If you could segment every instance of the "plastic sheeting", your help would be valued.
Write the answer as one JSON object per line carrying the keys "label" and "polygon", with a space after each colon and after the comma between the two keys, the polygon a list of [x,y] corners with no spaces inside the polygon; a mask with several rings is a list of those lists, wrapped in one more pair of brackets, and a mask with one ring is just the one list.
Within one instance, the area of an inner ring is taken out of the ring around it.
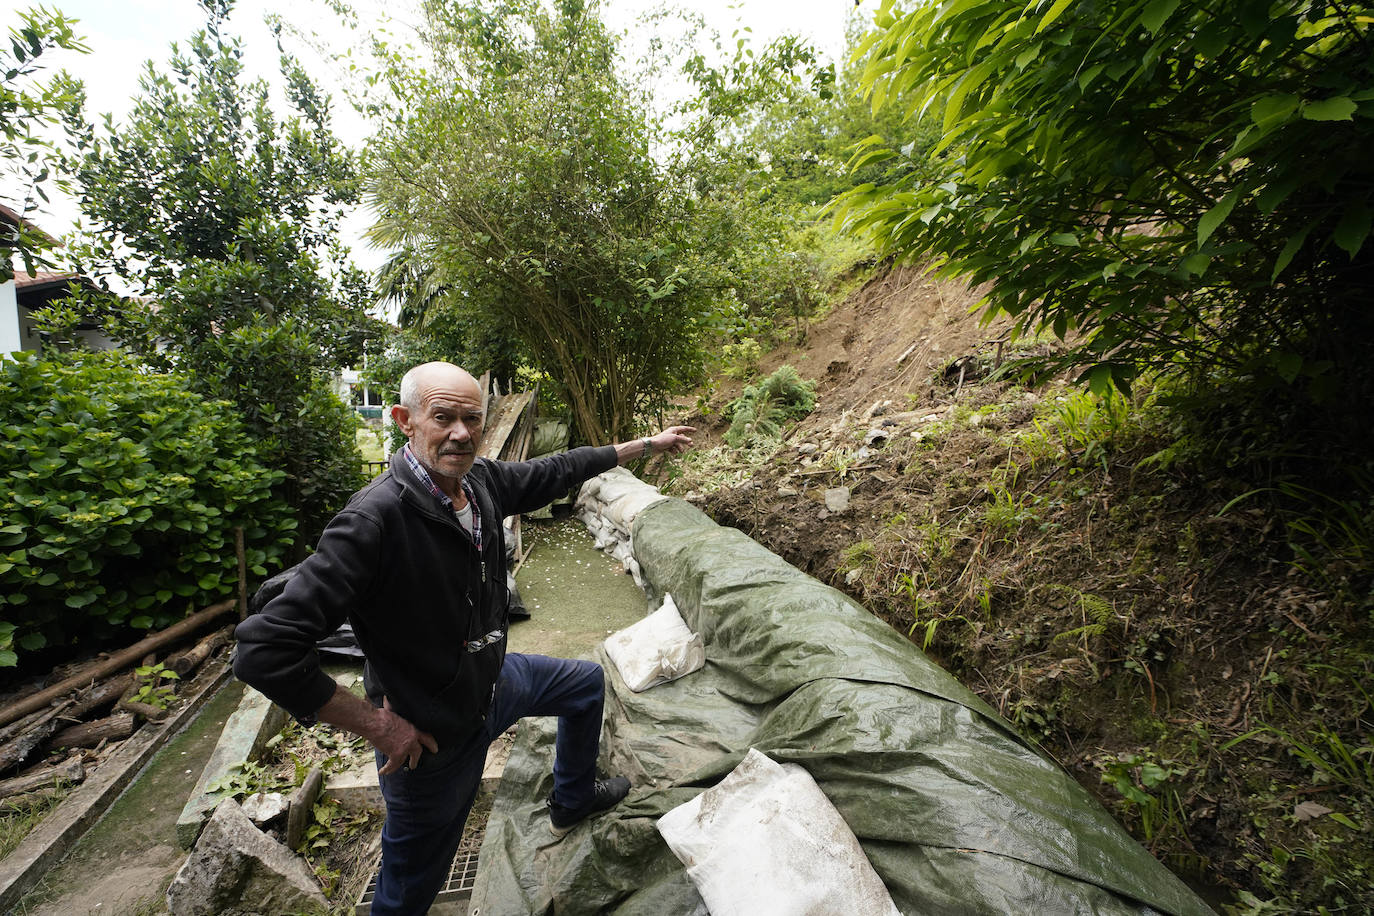
{"label": "plastic sheeting", "polygon": [[734,529],[721,528],[685,502],[669,499],[641,511],[633,529],[637,557],[652,590],[672,593],[687,625],[706,641],[706,668],[638,695],[628,690],[609,664],[603,768],[630,777],[635,786],[627,800],[555,842],[542,803],[551,788],[552,720],[524,721],[489,819],[471,909],[486,916],[547,913],[697,916],[705,909],[683,868],[653,827],[658,817],[724,778],[752,745],[776,760],[799,764],[810,773],[850,826],[902,914],[983,914],[988,913],[1209,914],[1207,906],[1135,841],[1068,775],[1023,742],[996,713],[897,633],[846,597],[803,574]]}

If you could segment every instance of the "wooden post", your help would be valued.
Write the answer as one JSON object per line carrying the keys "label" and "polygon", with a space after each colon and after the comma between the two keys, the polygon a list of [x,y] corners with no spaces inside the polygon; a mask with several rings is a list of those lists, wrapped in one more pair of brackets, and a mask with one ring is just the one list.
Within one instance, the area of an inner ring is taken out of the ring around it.
{"label": "wooden post", "polygon": [[243,527],[238,525],[235,529],[235,542],[238,570],[238,598],[239,616],[241,621],[246,619],[248,615],[247,569],[246,558],[245,536]]}

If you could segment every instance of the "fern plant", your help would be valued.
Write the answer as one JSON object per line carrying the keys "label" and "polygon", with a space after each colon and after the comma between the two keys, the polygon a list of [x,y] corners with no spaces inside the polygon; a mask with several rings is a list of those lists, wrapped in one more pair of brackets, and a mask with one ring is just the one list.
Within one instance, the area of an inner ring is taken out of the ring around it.
{"label": "fern plant", "polygon": [[729,409],[733,412],[731,425],[725,436],[726,442],[735,449],[778,440],[781,436],[783,423],[806,416],[815,406],[815,383],[801,378],[792,366],[781,366],[757,385],[746,387],[741,395],[730,404]]}

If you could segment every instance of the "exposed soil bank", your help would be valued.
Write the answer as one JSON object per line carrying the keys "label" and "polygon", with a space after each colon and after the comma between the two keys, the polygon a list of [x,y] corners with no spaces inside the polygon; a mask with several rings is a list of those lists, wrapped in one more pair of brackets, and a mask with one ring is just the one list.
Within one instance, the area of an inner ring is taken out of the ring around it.
{"label": "exposed soil bank", "polygon": [[768,353],[755,377],[788,363],[818,383],[819,407],[777,442],[745,450],[711,449],[728,425],[728,402],[739,382],[703,394],[694,419],[707,450],[667,469],[668,491],[695,501],[721,524],[735,525],[801,569],[846,591],[921,646],[1066,767],[1160,858],[1195,885],[1220,887],[1241,912],[1374,911],[1374,746],[1369,683],[1374,682],[1374,596],[1368,555],[1304,560],[1270,493],[1182,447],[1166,413],[1144,401],[1100,401],[1056,380],[1031,390],[982,380],[1011,347],[1002,330],[967,313],[976,296],[903,269],[879,276],[811,328],[805,343]]}

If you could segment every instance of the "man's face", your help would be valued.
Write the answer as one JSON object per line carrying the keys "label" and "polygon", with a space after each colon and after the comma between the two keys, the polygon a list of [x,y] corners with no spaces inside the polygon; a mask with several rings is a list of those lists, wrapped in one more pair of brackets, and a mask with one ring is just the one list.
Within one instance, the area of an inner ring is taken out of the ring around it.
{"label": "man's face", "polygon": [[482,406],[480,392],[475,382],[465,373],[445,371],[427,374],[418,385],[419,407],[411,411],[399,406],[393,416],[409,439],[412,450],[421,463],[433,474],[452,479],[460,478],[472,468],[483,431]]}

